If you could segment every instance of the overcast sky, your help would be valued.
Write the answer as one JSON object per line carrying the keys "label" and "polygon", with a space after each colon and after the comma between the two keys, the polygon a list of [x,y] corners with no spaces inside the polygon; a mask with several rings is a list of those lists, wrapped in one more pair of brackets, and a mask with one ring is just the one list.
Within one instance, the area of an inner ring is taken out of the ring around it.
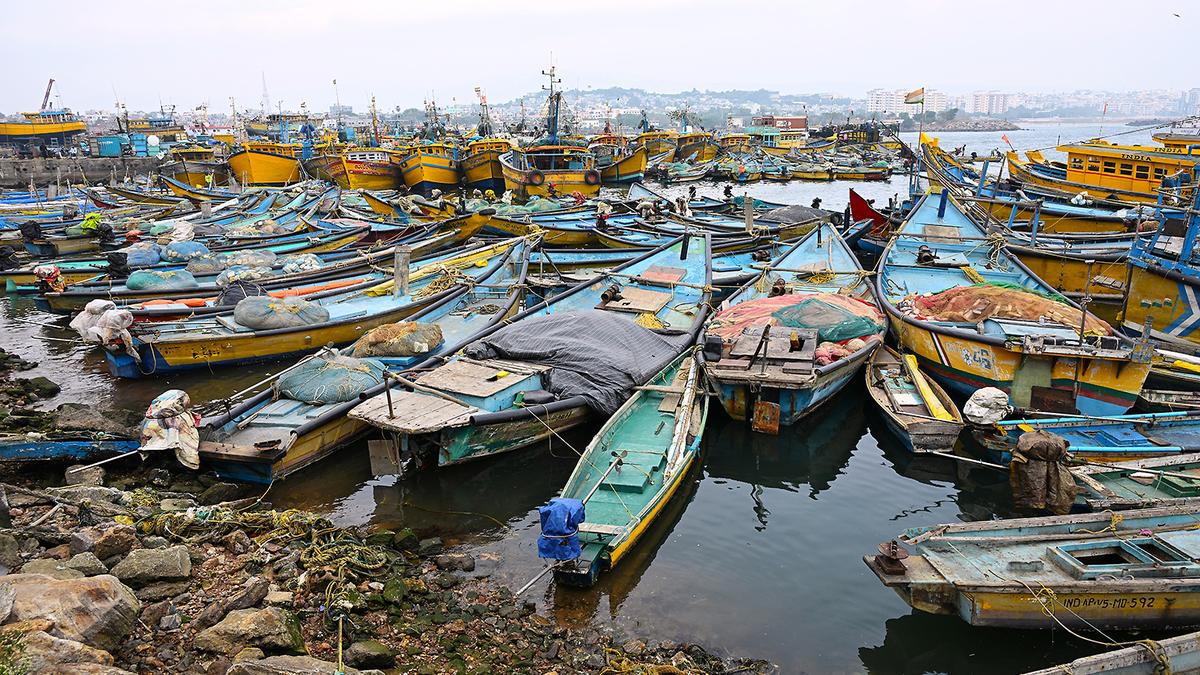
{"label": "overcast sky", "polygon": [[627,86],[667,92],[689,89],[770,89],[789,93],[832,92],[861,97],[867,89],[931,87],[958,94],[986,88],[1013,91],[1119,90],[1199,87],[1194,50],[1200,3],[1165,0],[1060,2],[1056,0],[895,0],[884,2],[737,0],[597,0],[589,3],[570,0],[380,0],[200,1],[22,1],[4,3],[4,21],[0,23],[0,56],[5,64],[0,89],[0,111],[36,110],[48,77],[54,77],[62,105],[77,109],[112,108],[115,95],[132,110],[156,108],[162,101],[186,110],[206,102],[211,110],[228,111],[230,95],[241,109],[260,107],[264,72],[271,99],[294,111],[305,100],[312,110],[326,110],[335,98],[331,80],[337,78],[342,102],[364,111],[373,93],[381,109],[420,106],[423,99],[434,95],[440,104],[473,100],[473,87],[480,86],[498,103],[537,89],[552,53],[565,87]]}

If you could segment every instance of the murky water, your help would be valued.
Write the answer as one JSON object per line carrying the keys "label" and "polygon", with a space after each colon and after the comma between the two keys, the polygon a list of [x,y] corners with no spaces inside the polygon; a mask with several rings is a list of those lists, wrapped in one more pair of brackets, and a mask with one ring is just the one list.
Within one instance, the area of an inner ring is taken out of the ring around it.
{"label": "murky water", "polygon": [[[1012,673],[1069,660],[1098,648],[1062,633],[972,629],[957,619],[915,613],[877,580],[860,559],[903,529],[940,522],[1004,517],[1008,507],[1006,478],[984,469],[967,470],[947,460],[914,457],[898,449],[867,402],[860,385],[851,386],[811,420],[776,437],[753,434],[714,409],[703,441],[703,461],[639,547],[592,590],[558,589],[545,578],[528,595],[564,624],[603,623],[643,636],[698,642],[733,653],[770,659],[788,672],[959,673]],[[340,524],[370,523],[434,533],[496,563],[495,575],[515,588],[534,576],[543,566],[536,556],[537,507],[558,493],[594,428],[577,429],[560,441],[476,463],[418,475],[404,481],[372,478],[362,444],[271,488],[268,499],[280,507],[303,507],[325,512]],[[41,365],[34,371],[63,384],[64,392],[56,401],[86,401],[139,409],[164,388],[184,388],[197,402],[224,396],[254,383],[281,366],[272,364],[148,380],[116,382],[106,374],[102,356],[77,344],[64,318],[41,313],[25,298],[0,298],[1,346]],[[753,184],[743,189],[763,199],[806,204],[820,196],[826,209],[845,205],[847,183],[820,183]],[[1097,135],[1098,125],[1048,125],[1006,133],[1018,150]],[[943,147],[962,145],[981,153],[1003,146],[999,133],[942,134]],[[852,184],[862,195],[881,201],[906,190],[906,177],[887,182]],[[719,185],[698,183],[701,194],[720,195]],[[1148,132],[1122,139],[1147,141]]]}

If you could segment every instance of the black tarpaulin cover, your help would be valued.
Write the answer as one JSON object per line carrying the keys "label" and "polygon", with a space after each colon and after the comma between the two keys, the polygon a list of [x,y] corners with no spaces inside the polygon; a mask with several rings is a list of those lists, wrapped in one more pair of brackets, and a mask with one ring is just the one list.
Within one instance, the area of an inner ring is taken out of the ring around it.
{"label": "black tarpaulin cover", "polygon": [[561,400],[581,395],[592,409],[611,416],[628,398],[635,387],[643,384],[669,364],[691,341],[692,335],[658,333],[633,323],[633,315],[599,310],[586,310],[557,313],[523,319],[465,347],[464,354],[473,359],[501,358],[550,366],[547,389]]}

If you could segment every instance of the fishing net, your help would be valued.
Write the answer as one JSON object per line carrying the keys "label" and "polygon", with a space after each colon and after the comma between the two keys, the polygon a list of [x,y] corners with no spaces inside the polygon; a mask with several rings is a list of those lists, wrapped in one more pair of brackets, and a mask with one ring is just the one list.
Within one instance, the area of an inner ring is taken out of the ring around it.
{"label": "fishing net", "polygon": [[218,295],[214,304],[218,306],[235,306],[242,300],[248,297],[255,297],[267,295],[267,291],[259,285],[246,281],[237,281],[230,284]]}
{"label": "fishing net", "polygon": [[735,340],[748,328],[768,325],[817,330],[821,342],[842,342],[881,333],[885,326],[883,317],[874,306],[856,298],[827,293],[787,294],[753,300],[737,304],[717,314],[707,330],[709,335],[716,335],[727,341]]}
{"label": "fishing net", "polygon": [[[984,283],[970,286],[958,286],[932,295],[910,295],[902,305],[919,318],[929,320],[976,324],[989,319],[1007,319],[1040,322],[1046,321],[1077,328],[1084,319],[1082,311],[1068,304],[1059,296],[1047,296],[1009,284]],[[1112,335],[1112,327],[1095,316],[1086,317],[1085,334]]]}
{"label": "fishing net", "polygon": [[311,271],[319,269],[323,266],[320,257],[310,253],[308,254],[301,254],[284,257],[282,260],[282,272],[285,274],[292,274],[305,271]]}
{"label": "fishing net", "polygon": [[211,253],[207,253],[192,258],[187,262],[186,269],[194,275],[209,275],[218,274],[224,270],[226,265],[225,258],[219,255]]}
{"label": "fishing net", "polygon": [[178,241],[168,245],[163,249],[162,254],[163,259],[174,262],[183,262],[192,260],[194,258],[208,254],[209,250],[204,244],[194,241]]}
{"label": "fishing net", "polygon": [[414,322],[400,322],[379,326],[367,332],[353,346],[353,356],[358,357],[381,356],[411,356],[428,353],[443,342],[443,335],[439,325]]}
{"label": "fishing net", "polygon": [[179,290],[195,289],[200,286],[192,274],[183,269],[168,271],[140,270],[131,273],[126,282],[126,287],[130,290],[138,291]]}
{"label": "fishing net", "polygon": [[273,275],[274,271],[271,267],[263,266],[235,266],[221,272],[216,278],[215,283],[219,286],[226,287],[236,282],[241,281],[264,279]]}
{"label": "fishing net", "polygon": [[347,402],[355,399],[359,394],[384,381],[384,365],[378,361],[338,355],[334,353],[324,353],[286,373],[278,381],[278,389],[281,395],[289,399],[312,404],[323,404]]}
{"label": "fishing net", "polygon": [[129,246],[122,250],[126,255],[126,264],[131,268],[152,266],[161,261],[161,249],[157,244],[150,242],[142,242]]}
{"label": "fishing net", "polygon": [[279,299],[267,296],[246,297],[238,302],[234,311],[234,320],[239,324],[255,330],[265,330],[309,326],[329,321],[329,311],[324,307],[298,297],[290,297]]}
{"label": "fishing net", "polygon": [[275,264],[277,256],[274,252],[266,249],[260,250],[247,250],[230,253],[225,255],[226,263],[229,267],[238,266],[244,266],[251,267],[264,266],[269,267]]}

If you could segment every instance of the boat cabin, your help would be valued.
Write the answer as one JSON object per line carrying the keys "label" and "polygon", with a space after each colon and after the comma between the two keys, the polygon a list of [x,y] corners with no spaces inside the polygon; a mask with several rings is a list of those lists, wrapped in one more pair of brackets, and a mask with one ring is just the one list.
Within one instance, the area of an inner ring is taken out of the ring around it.
{"label": "boat cabin", "polygon": [[1197,162],[1200,162],[1200,146],[1181,145],[1160,147],[1119,145],[1098,140],[1060,146],[1057,150],[1067,154],[1066,177],[1068,181],[1105,188],[1147,193],[1153,193],[1163,186],[1164,179],[1173,178],[1181,185],[1195,181]]}

